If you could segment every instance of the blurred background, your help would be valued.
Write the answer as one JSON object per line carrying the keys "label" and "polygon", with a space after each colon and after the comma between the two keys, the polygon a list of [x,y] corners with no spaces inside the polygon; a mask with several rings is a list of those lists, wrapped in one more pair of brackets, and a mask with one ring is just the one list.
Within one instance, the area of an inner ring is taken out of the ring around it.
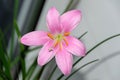
{"label": "blurred background", "polygon": [[[86,46],[87,50],[91,49],[92,47],[101,41],[113,35],[120,33],[120,0],[72,0],[74,1],[68,0],[63,1],[59,0],[0,0],[0,30],[4,33],[5,37],[5,48],[9,49],[10,45],[11,38],[13,33],[13,27],[14,19],[16,19],[20,30],[22,35],[28,32],[35,30],[46,30],[47,32],[46,19],[46,15],[49,9],[54,6],[62,14],[65,10],[68,5],[70,6],[66,10],[78,9],[82,11],[82,20],[78,27],[72,32],[72,36],[78,37],[85,32],[88,31],[88,33],[84,36],[83,36],[81,40],[83,41]],[[97,48],[88,55],[78,64],[73,68],[73,70],[77,69],[77,68],[85,63],[90,61],[92,60],[99,59],[99,61],[85,67],[79,71],[68,80],[119,80],[120,78],[120,70],[119,72],[120,64],[120,37],[117,37],[103,44]],[[39,49],[36,50],[31,52],[25,57],[26,63],[26,67],[28,68],[32,63],[37,55],[38,55]],[[19,54],[18,51],[19,50],[17,46],[18,46],[17,41],[18,38],[15,35],[14,40],[14,50],[12,56],[15,57]],[[52,80],[56,80],[56,76],[57,78],[60,74],[60,72],[61,71],[57,70],[56,71],[57,74],[53,74],[52,79]],[[44,71],[50,71],[50,66],[54,67],[53,63],[54,61],[47,65],[49,66]],[[42,75],[41,79],[46,80],[46,73]],[[19,75],[19,80],[22,80],[21,75]],[[37,69],[36,67],[36,71],[40,68],[39,65]],[[79,59],[75,56],[75,60]],[[61,79],[63,80],[66,78],[64,77]],[[32,48],[34,47],[30,47],[28,48]]]}

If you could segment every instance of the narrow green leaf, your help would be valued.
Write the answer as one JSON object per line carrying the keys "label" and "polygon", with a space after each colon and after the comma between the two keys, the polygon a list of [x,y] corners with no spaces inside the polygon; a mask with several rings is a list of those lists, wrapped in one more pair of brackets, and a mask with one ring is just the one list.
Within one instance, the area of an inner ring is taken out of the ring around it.
{"label": "narrow green leaf", "polygon": [[[20,46],[20,51],[21,59],[20,57],[21,66],[22,70],[21,68],[22,72],[23,80],[25,80],[26,76],[26,68],[25,61],[24,57],[21,56],[26,54],[23,53],[25,53],[24,49],[26,48],[19,42],[18,42]],[[18,37],[18,40],[21,36],[21,33],[17,24],[17,22],[18,21],[14,20],[14,27]],[[18,57],[18,59],[19,59],[19,58]]]}
{"label": "narrow green leaf", "polygon": [[[116,37],[120,36],[120,34],[116,34],[116,35],[111,36],[100,42],[93,47],[89,50],[88,49],[88,53],[87,51],[85,58],[91,51],[92,51],[107,41],[108,41]],[[73,65],[74,66],[85,57],[81,57],[81,58],[76,61]]]}
{"label": "narrow green leaf", "polygon": [[[17,62],[20,60],[21,66],[22,70],[21,68],[22,72],[23,80],[25,80],[26,74],[26,69],[25,60],[23,56],[21,55],[24,55],[24,51],[25,47],[20,43],[18,42],[20,46],[20,55],[18,56],[22,56],[17,58],[19,59],[16,59],[16,63]],[[16,20],[14,20],[14,27],[18,37],[18,40],[21,36],[21,34],[18,26]]]}
{"label": "narrow green leaf", "polygon": [[4,73],[1,69],[0,71],[0,80],[9,80],[9,79],[5,73],[5,71]]}
{"label": "narrow green leaf", "polygon": [[[34,71],[37,66],[37,56],[28,70],[28,72],[26,74],[26,80],[29,80],[31,77]],[[37,47],[31,49],[29,49],[24,53],[29,53],[30,52],[41,48],[41,46]]]}
{"label": "narrow green leaf", "polygon": [[19,3],[18,0],[14,0],[14,4],[13,17],[13,25],[11,37],[10,44],[10,57],[13,53],[14,45],[14,32],[15,34],[14,29],[15,25],[14,20],[18,19],[17,18],[18,7]]}
{"label": "narrow green leaf", "polygon": [[[6,57],[4,52],[1,50],[0,51],[0,55],[1,53],[0,58],[1,63],[2,61],[3,66],[5,69],[5,73],[9,79],[9,80],[13,80],[12,79],[10,72],[10,63]],[[0,47],[1,49],[1,44]]]}
{"label": "narrow green leaf", "polygon": [[78,39],[80,39],[88,33],[88,31],[87,31],[81,35]]}
{"label": "narrow green leaf", "polygon": [[12,31],[10,42],[10,55],[9,53],[10,59],[13,53],[14,45],[14,28]]}
{"label": "narrow green leaf", "polygon": [[36,48],[29,49],[26,51],[24,52],[27,53],[32,52],[32,51],[42,48],[42,46],[38,46],[40,47],[34,47]]}
{"label": "narrow green leaf", "polygon": [[[65,80],[67,80],[73,75],[81,69],[87,66],[88,65],[89,65],[97,61],[99,61],[99,59],[97,59],[92,61],[91,61],[85,64],[77,69],[68,76]],[[58,78],[58,80],[59,80],[59,79]]]}
{"label": "narrow green leaf", "polygon": [[[90,64],[99,60],[100,59],[96,59],[96,60],[91,61],[85,64],[70,74],[65,80],[69,79],[71,76],[84,67]],[[62,74],[61,76],[56,79],[59,80],[65,75]]]}
{"label": "narrow green leaf", "polygon": [[64,12],[68,11],[72,4],[74,0],[70,0],[70,1],[65,9],[63,13],[66,13]]}
{"label": "narrow green leaf", "polygon": [[26,74],[26,69],[25,64],[25,60],[21,57],[20,59],[22,71],[22,75],[23,79],[21,80],[25,80]]}
{"label": "narrow green leaf", "polygon": [[14,20],[14,28],[17,34],[18,38],[22,37],[21,36],[21,32],[20,31],[16,20]]}
{"label": "narrow green leaf", "polygon": [[15,35],[15,31],[14,30],[16,29],[14,29],[16,26],[14,22],[14,20],[17,20],[17,16],[18,10],[19,1],[18,0],[14,0],[14,4],[13,17],[13,24],[11,37],[10,44],[10,58],[14,52],[13,48],[14,50],[14,41]]}
{"label": "narrow green leaf", "polygon": [[52,77],[57,68],[57,66],[56,64],[53,70],[50,75],[49,74],[48,80],[51,80]]}
{"label": "narrow green leaf", "polygon": [[40,78],[41,77],[46,65],[44,65],[36,75],[33,80],[39,80]]}
{"label": "narrow green leaf", "polygon": [[19,4],[19,0],[14,0],[14,6],[13,19],[15,19],[16,21],[17,17],[18,10]]}
{"label": "narrow green leaf", "polygon": [[0,30],[0,37],[1,35],[0,41],[1,45],[0,43],[0,61],[3,65],[1,66],[5,68],[5,70],[4,71],[6,75],[9,79],[9,80],[13,80],[12,79],[10,72],[10,61],[6,51],[3,46],[2,42],[4,37],[2,36],[4,36],[3,33],[2,34]]}
{"label": "narrow green leaf", "polygon": [[[5,79],[0,76],[0,80],[4,80]],[[7,80],[7,79],[6,78],[6,80]]]}
{"label": "narrow green leaf", "polygon": [[2,49],[7,53],[6,49],[6,45],[4,32],[0,29],[0,43],[2,46],[2,48],[0,49]]}
{"label": "narrow green leaf", "polygon": [[37,64],[37,56],[33,63],[28,70],[28,71],[26,75],[26,80],[30,80],[31,77],[33,73],[36,68]]}
{"label": "narrow green leaf", "polygon": [[39,69],[39,70],[33,79],[34,80],[41,80],[39,79],[38,79],[41,69]]}
{"label": "narrow green leaf", "polygon": [[20,56],[19,55],[14,59],[15,60],[11,62],[11,67],[15,66],[20,60]]}

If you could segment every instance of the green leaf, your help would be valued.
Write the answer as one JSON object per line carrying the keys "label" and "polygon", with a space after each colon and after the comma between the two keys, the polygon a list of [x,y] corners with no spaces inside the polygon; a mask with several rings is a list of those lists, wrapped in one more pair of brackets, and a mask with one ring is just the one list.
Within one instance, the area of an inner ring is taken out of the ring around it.
{"label": "green leaf", "polygon": [[25,80],[26,74],[26,69],[25,64],[25,60],[21,57],[20,59],[22,71],[22,74],[23,80]]}
{"label": "green leaf", "polygon": [[11,67],[15,66],[20,60],[20,56],[19,55],[14,59],[15,60],[11,62]]}
{"label": "green leaf", "polygon": [[[85,64],[77,69],[68,76],[65,80],[69,79],[71,76],[81,69],[90,64],[99,60],[100,59],[96,59],[96,60],[91,61]],[[62,74],[61,76],[56,79],[59,80],[65,75]]]}
{"label": "green leaf", "polygon": [[[67,80],[73,75],[81,69],[87,66],[88,65],[89,65],[97,61],[99,61],[99,59],[97,59],[92,61],[91,61],[85,64],[77,69],[68,76],[65,80]],[[59,80],[59,79],[58,78],[58,80]]]}
{"label": "green leaf", "polygon": [[[111,36],[100,42],[93,47],[89,50],[88,49],[88,53],[87,51],[85,58],[91,51],[92,51],[104,43],[116,37],[120,36],[120,34],[116,34],[116,35]],[[81,58],[76,61],[73,65],[74,66],[85,57],[81,57]]]}
{"label": "green leaf", "polygon": [[21,36],[21,32],[20,31],[16,20],[14,20],[14,28],[17,34],[18,38],[22,37]]}
{"label": "green leaf", "polygon": [[64,12],[68,11],[72,4],[74,0],[70,0],[68,4],[63,13],[66,13]]}
{"label": "green leaf", "polygon": [[1,69],[0,71],[0,80],[9,80],[9,79],[5,73],[5,71],[4,73]]}
{"label": "green leaf", "polygon": [[32,52],[32,51],[42,48],[42,46],[38,46],[40,47],[34,47],[36,48],[29,49],[26,51],[24,52],[27,53]]}
{"label": "green leaf", "polygon": [[9,80],[13,80],[12,79],[10,71],[10,61],[6,51],[3,46],[2,42],[3,40],[3,36],[4,36],[2,32],[0,30],[0,37],[1,35],[0,41],[1,45],[0,43],[0,61],[3,65],[1,66],[5,68],[4,70],[5,74],[9,79]]}
{"label": "green leaf", "polygon": [[53,70],[50,75],[49,74],[48,80],[51,80],[52,77],[57,68],[57,66],[56,64]]}
{"label": "green leaf", "polygon": [[16,26],[15,22],[14,21],[15,20],[17,19],[18,7],[19,3],[18,0],[14,0],[14,5],[13,16],[13,25],[11,37],[10,44],[10,57],[13,53],[14,45],[14,29]]}
{"label": "green leaf", "polygon": [[80,39],[88,33],[88,31],[87,31],[83,33],[78,39]]}
{"label": "green leaf", "polygon": [[13,53],[14,45],[14,28],[12,31],[10,42],[10,55],[9,53],[10,59]]}
{"label": "green leaf", "polygon": [[18,10],[19,4],[19,0],[14,0],[14,6],[13,19],[15,19],[16,21],[17,17]]}
{"label": "green leaf", "polygon": [[5,80],[1,77],[0,75],[0,80]]}
{"label": "green leaf", "polygon": [[[16,59],[15,63],[19,61],[20,59],[21,69],[22,73],[22,77],[23,79],[21,80],[25,80],[26,74],[26,70],[25,59],[24,50],[25,52],[25,47],[19,42],[18,42],[20,46],[20,55],[17,55],[20,57],[16,58]],[[18,10],[19,4],[19,0],[15,0],[14,3],[14,11],[13,15],[14,13],[13,24],[13,28],[17,34],[18,38],[18,40],[21,36],[21,34],[19,28],[17,24],[17,20],[16,22],[17,18]]]}
{"label": "green leaf", "polygon": [[0,43],[2,46],[2,48],[7,54],[6,49],[6,45],[4,32],[0,29]]}
{"label": "green leaf", "polygon": [[[25,47],[19,42],[18,42],[20,46],[20,55],[18,55],[18,57],[15,62],[15,63],[19,61],[20,60],[21,66],[22,70],[21,68],[22,72],[23,80],[25,80],[26,74],[26,69],[25,60],[23,56],[25,52],[24,51]],[[14,20],[14,28],[17,34],[19,40],[20,36],[21,38],[21,33],[17,24],[17,22],[18,21]],[[20,56],[20,57],[19,58],[19,56]]]}
{"label": "green leaf", "polygon": [[39,80],[40,78],[41,77],[46,65],[44,65],[36,75],[33,80]]}
{"label": "green leaf", "polygon": [[[12,79],[10,71],[10,63],[6,55],[6,52],[5,54],[3,50],[0,50],[0,60],[2,62],[3,66],[5,69],[5,73],[9,79],[9,80],[13,80]],[[0,49],[1,49],[1,43],[0,45]]]}
{"label": "green leaf", "polygon": [[[24,54],[24,46],[18,42],[20,45],[20,56],[19,54],[17,58],[15,58],[15,60],[12,65],[13,65],[20,60],[21,66],[22,70],[21,68],[22,74],[22,76],[23,80],[25,80],[26,75],[26,71],[25,60],[23,56]],[[17,20],[16,22],[17,18],[18,8],[19,4],[19,0],[15,0],[14,5],[14,11],[13,15],[14,13],[13,23],[13,27],[16,33],[17,33],[18,39],[21,37],[21,33],[19,29],[19,26],[17,24]]]}
{"label": "green leaf", "polygon": [[[35,69],[36,69],[36,66],[37,66],[37,59],[36,58],[28,70],[27,74],[26,74],[26,80],[30,80],[30,79]],[[36,57],[37,58],[37,57]]]}
{"label": "green leaf", "polygon": [[[34,71],[38,64],[37,63],[37,56],[28,70],[28,72],[26,74],[26,80],[29,80],[31,77]],[[29,53],[30,52],[41,48],[41,46],[37,47],[31,49],[29,49],[24,53]]]}

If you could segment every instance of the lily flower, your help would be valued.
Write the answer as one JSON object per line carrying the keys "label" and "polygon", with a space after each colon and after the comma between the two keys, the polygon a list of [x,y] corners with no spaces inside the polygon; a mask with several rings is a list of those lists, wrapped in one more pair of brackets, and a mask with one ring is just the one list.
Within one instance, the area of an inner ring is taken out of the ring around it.
{"label": "lily flower", "polygon": [[60,16],[59,12],[57,11],[55,7],[53,7],[49,9],[48,13],[46,18],[47,22],[48,31],[35,31],[25,34],[20,40],[22,44],[29,46],[35,46],[44,45],[41,49],[39,53],[37,61],[40,66],[42,66],[49,62],[54,56],[56,60],[56,62],[58,67],[64,75],[69,75],[71,72],[73,62],[73,58],[72,54],[78,56],[85,56],[85,47],[83,43],[79,40],[76,38],[72,36],[70,36],[71,31],[78,25],[81,19],[81,11],[79,10],[72,10],[67,12]]}

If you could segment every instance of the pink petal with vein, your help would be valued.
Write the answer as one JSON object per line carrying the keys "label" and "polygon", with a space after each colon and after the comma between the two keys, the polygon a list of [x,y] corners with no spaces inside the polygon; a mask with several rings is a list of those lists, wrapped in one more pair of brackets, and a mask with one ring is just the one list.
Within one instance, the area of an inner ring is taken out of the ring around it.
{"label": "pink petal with vein", "polygon": [[66,38],[68,42],[68,46],[66,47],[67,51],[68,51],[73,54],[77,56],[85,56],[85,47],[83,43],[79,40],[71,36],[70,36],[66,37]]}
{"label": "pink petal with vein", "polygon": [[80,10],[73,10],[69,11],[65,13],[61,16],[61,23],[63,26],[63,31],[65,32],[69,32],[73,30],[79,23],[81,19],[81,14]]}
{"label": "pink petal with vein", "polygon": [[59,31],[59,33],[61,29],[60,24],[60,17],[59,13],[56,9],[55,7],[51,7],[53,8],[49,9],[47,16],[47,20],[46,18],[47,22],[48,28],[50,31],[50,32],[55,33]]}
{"label": "pink petal with vein", "polygon": [[48,35],[47,37],[47,32],[41,31],[34,31],[29,33],[28,33],[23,36],[20,40],[22,44],[30,46],[29,45],[35,46],[38,45],[42,45],[46,43],[49,39]]}
{"label": "pink petal with vein", "polygon": [[60,51],[56,54],[55,59],[56,57],[56,62],[59,68],[62,72],[64,75],[69,75],[71,72],[73,60],[72,54],[69,54],[67,51],[63,50],[61,51]]}
{"label": "pink petal with vein", "polygon": [[53,42],[52,41],[48,41],[43,47],[40,51],[38,57],[37,61],[39,65],[42,65],[40,66],[44,65],[50,61],[55,55],[55,51],[51,48],[53,44]]}

